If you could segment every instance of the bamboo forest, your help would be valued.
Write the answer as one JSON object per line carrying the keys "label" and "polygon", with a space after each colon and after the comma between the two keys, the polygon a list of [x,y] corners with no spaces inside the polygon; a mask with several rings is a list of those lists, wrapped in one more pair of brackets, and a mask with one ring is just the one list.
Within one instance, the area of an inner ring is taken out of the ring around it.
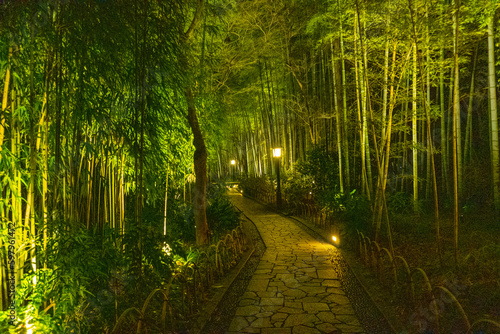
{"label": "bamboo forest", "polygon": [[500,333],[500,158],[498,116],[500,77],[500,3],[496,0],[0,0],[0,333]]}

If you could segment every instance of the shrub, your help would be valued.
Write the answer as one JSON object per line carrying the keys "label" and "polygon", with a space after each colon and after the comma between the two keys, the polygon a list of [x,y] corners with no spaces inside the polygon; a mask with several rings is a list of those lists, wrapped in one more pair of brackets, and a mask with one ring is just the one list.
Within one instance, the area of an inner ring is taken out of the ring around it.
{"label": "shrub", "polygon": [[395,213],[403,214],[407,214],[413,212],[413,208],[411,195],[405,192],[396,192],[389,195],[387,199],[387,205],[390,210]]}
{"label": "shrub", "polygon": [[345,225],[347,236],[351,238],[356,236],[356,230],[358,230],[366,235],[369,231],[371,224],[371,220],[372,214],[370,204],[366,196],[356,194],[356,189],[347,194],[342,194],[338,196],[337,205],[345,209],[341,211]]}
{"label": "shrub", "polygon": [[239,214],[232,205],[227,195],[227,187],[223,184],[212,184],[208,187],[207,196],[208,200],[207,211],[207,218],[209,226],[214,238],[218,238],[221,235],[225,234],[227,231],[231,231],[239,225]]}
{"label": "shrub", "polygon": [[321,192],[330,189],[337,189],[339,186],[339,181],[338,158],[336,153],[327,152],[325,149],[319,146],[314,146],[311,150],[307,152],[307,157],[306,161],[297,163],[297,171],[303,175],[310,176],[316,189]]}
{"label": "shrub", "polygon": [[314,191],[314,183],[313,177],[309,175],[305,175],[301,173],[296,170],[287,171],[284,175],[282,187],[283,191],[286,195],[287,199],[292,203],[305,202],[310,196],[308,195]]}
{"label": "shrub", "polygon": [[239,185],[239,186],[244,192],[248,192],[254,189],[258,189],[267,191],[271,191],[272,190],[272,186],[270,181],[266,176],[260,177],[251,176],[251,177],[241,179]]}

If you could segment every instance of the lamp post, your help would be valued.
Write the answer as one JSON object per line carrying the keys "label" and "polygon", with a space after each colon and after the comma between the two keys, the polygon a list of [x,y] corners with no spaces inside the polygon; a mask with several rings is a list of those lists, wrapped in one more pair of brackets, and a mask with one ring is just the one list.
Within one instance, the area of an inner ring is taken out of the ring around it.
{"label": "lamp post", "polygon": [[273,157],[274,157],[276,161],[277,179],[277,194],[276,192],[277,205],[278,209],[281,209],[282,204],[281,191],[280,172],[281,149],[282,148],[274,148],[273,151]]}
{"label": "lamp post", "polygon": [[234,171],[236,163],[236,162],[234,159],[230,161],[231,167],[231,176],[233,182],[234,180]]}

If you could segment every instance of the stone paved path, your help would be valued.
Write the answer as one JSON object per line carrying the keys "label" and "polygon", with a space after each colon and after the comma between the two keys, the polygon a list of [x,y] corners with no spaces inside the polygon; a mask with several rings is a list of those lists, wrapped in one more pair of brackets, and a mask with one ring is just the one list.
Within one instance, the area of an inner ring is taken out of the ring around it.
{"label": "stone paved path", "polygon": [[291,220],[269,211],[263,206],[232,191],[231,196],[232,203],[255,223],[267,248],[244,294],[240,299],[233,319],[229,328],[230,333],[364,333],[364,329],[359,322],[349,300],[343,292],[335,270],[329,259],[332,253],[338,251],[331,245],[319,242],[299,227]]}

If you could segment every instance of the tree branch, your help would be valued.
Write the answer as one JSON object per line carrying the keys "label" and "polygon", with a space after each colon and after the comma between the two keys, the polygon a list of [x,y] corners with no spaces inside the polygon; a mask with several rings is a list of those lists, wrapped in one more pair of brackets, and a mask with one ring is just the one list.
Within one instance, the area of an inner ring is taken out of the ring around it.
{"label": "tree branch", "polygon": [[204,0],[198,0],[198,2],[195,14],[188,29],[187,30],[184,34],[184,38],[187,42],[192,36],[200,20],[204,7]]}

